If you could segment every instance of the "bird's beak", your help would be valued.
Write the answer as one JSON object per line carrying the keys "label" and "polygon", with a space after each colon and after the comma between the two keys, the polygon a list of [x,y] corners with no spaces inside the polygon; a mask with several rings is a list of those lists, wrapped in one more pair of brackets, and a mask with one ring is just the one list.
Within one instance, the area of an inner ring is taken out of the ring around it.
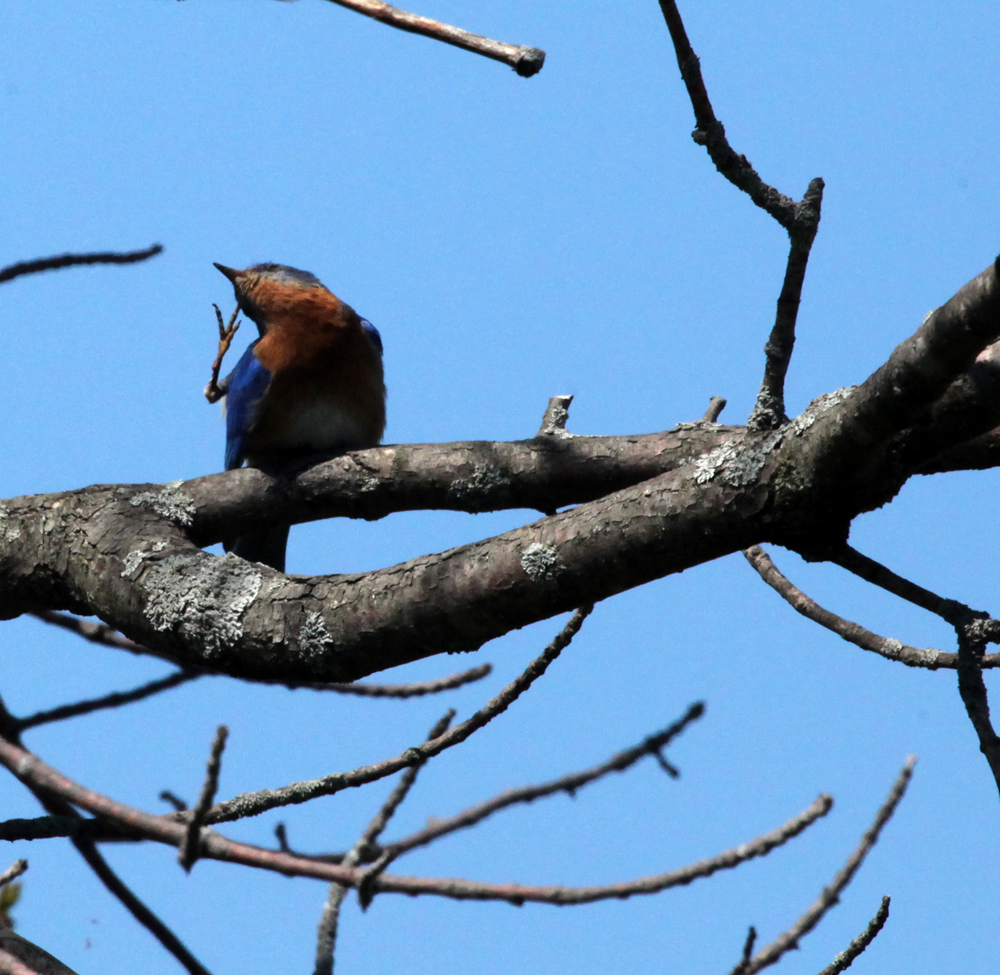
{"label": "bird's beak", "polygon": [[231,268],[216,262],[213,262],[215,267],[235,285],[238,283],[239,279],[243,277],[245,273],[244,271]]}

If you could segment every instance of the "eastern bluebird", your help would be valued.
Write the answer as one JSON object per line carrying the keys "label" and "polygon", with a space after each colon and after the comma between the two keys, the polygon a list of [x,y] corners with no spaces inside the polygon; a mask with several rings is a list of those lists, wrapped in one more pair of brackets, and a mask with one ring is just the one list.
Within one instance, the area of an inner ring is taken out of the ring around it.
{"label": "eastern bluebird", "polygon": [[[378,445],[386,427],[381,338],[375,327],[338,298],[309,272],[269,262],[240,270],[214,264],[233,284],[239,307],[258,326],[259,336],[247,349],[230,375],[223,381],[227,435],[225,457],[226,471],[246,464],[279,475],[314,454],[327,454]],[[289,526],[281,526],[224,542],[225,550],[283,571]]]}

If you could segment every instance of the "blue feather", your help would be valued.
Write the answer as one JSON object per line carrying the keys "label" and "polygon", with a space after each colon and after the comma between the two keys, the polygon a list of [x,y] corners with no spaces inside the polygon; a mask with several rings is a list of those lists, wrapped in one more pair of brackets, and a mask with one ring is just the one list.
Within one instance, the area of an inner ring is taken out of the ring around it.
{"label": "blue feather", "polygon": [[360,323],[367,337],[377,349],[381,356],[383,352],[383,344],[380,334],[375,326],[365,318],[361,318]]}
{"label": "blue feather", "polygon": [[246,440],[256,421],[261,401],[271,381],[272,375],[258,360],[254,352],[255,341],[245,352],[230,375],[226,401],[226,423],[227,435],[225,455],[225,469],[230,470],[241,466],[246,457]]}

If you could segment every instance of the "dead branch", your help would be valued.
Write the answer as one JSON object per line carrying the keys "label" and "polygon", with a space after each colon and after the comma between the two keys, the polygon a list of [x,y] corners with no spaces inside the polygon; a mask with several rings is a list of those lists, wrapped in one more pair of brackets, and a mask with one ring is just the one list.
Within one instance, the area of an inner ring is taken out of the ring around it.
{"label": "dead branch", "polygon": [[838,975],[847,969],[860,954],[864,952],[874,939],[880,932],[889,916],[890,897],[886,896],[882,898],[881,906],[866,928],[858,937],[853,940],[846,950],[838,954],[832,963],[821,971],[818,975]]}
{"label": "dead branch", "polygon": [[428,759],[464,741],[504,711],[539,678],[572,640],[593,608],[587,605],[577,610],[562,630],[536,659],[513,681],[471,717],[454,728],[422,745],[410,748],[400,756],[344,773],[335,773],[319,779],[296,783],[279,789],[248,793],[219,804],[210,810],[206,822],[216,823],[256,816],[272,808],[305,802],[322,795],[329,795],[379,779],[411,766],[422,764]]}
{"label": "dead branch", "polygon": [[542,69],[545,58],[545,52],[533,47],[519,46],[493,40],[423,16],[404,11],[380,0],[329,0],[339,5],[404,31],[419,34],[509,65],[522,77],[531,77]]}
{"label": "dead branch", "polygon": [[180,671],[163,678],[147,683],[127,692],[116,692],[98,698],[86,700],[44,711],[22,718],[13,718],[14,725],[20,732],[37,726],[91,713],[100,710],[118,707],[141,700],[195,679],[202,674],[186,671]]}
{"label": "dead branch", "polygon": [[[378,839],[414,784],[422,766],[416,765],[405,770],[393,791],[342,861],[344,866],[355,867],[362,861],[366,852]],[[332,975],[340,909],[349,888],[333,882],[318,928],[315,975]],[[428,741],[435,739],[445,732],[456,713],[450,709],[432,728],[427,737]],[[359,898],[365,891],[368,897],[362,906],[367,908],[375,874],[370,869],[359,884]]]}
{"label": "dead branch", "polygon": [[382,855],[389,858],[389,862],[414,849],[427,845],[443,836],[477,824],[496,812],[516,804],[524,804],[561,792],[574,796],[578,790],[612,773],[625,771],[645,756],[656,755],[704,713],[704,705],[700,701],[690,707],[684,716],[663,730],[648,737],[638,745],[620,752],[605,762],[586,770],[570,774],[542,784],[507,790],[493,798],[445,819],[436,819],[432,824],[408,837],[386,845]]}
{"label": "dead branch", "polygon": [[732,975],[751,975],[775,963],[788,951],[798,947],[798,942],[821,921],[823,917],[839,900],[840,895],[850,882],[879,837],[882,829],[892,816],[905,793],[917,758],[911,756],[906,762],[884,803],[878,811],[872,824],[863,836],[860,842],[828,887],[824,889],[815,903],[786,931],[759,952],[746,965],[742,962],[733,970]]}
{"label": "dead branch", "polygon": [[156,244],[142,250],[122,252],[67,253],[51,257],[16,263],[0,269],[0,284],[8,282],[18,277],[75,266],[98,264],[128,264],[144,261],[162,252],[162,245]]}
{"label": "dead branch", "polygon": [[208,812],[217,793],[222,754],[228,737],[228,728],[220,724],[214,738],[206,771],[206,775],[198,801],[190,816],[185,835],[178,854],[178,861],[185,872],[189,872],[200,855],[200,843],[201,833]]}
{"label": "dead branch", "polygon": [[[935,669],[943,668],[954,669],[959,666],[959,655],[930,648],[917,648],[901,643],[898,639],[882,637],[857,624],[836,615],[815,603],[811,598],[793,585],[777,568],[766,552],[759,546],[752,546],[743,553],[764,581],[777,592],[800,614],[832,631],[848,642],[889,659],[898,661],[908,666]],[[982,657],[982,667],[1000,667],[1000,653]]]}

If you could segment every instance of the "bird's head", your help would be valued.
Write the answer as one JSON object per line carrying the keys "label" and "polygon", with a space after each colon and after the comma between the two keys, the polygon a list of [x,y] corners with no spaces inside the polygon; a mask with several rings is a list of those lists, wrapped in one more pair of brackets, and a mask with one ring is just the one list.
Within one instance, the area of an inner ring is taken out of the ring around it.
{"label": "bird's head", "polygon": [[266,330],[268,318],[293,302],[301,289],[318,289],[328,292],[325,286],[310,272],[279,264],[265,263],[254,265],[241,271],[215,262],[215,267],[232,282],[236,298],[243,312],[257,324],[262,334]]}

